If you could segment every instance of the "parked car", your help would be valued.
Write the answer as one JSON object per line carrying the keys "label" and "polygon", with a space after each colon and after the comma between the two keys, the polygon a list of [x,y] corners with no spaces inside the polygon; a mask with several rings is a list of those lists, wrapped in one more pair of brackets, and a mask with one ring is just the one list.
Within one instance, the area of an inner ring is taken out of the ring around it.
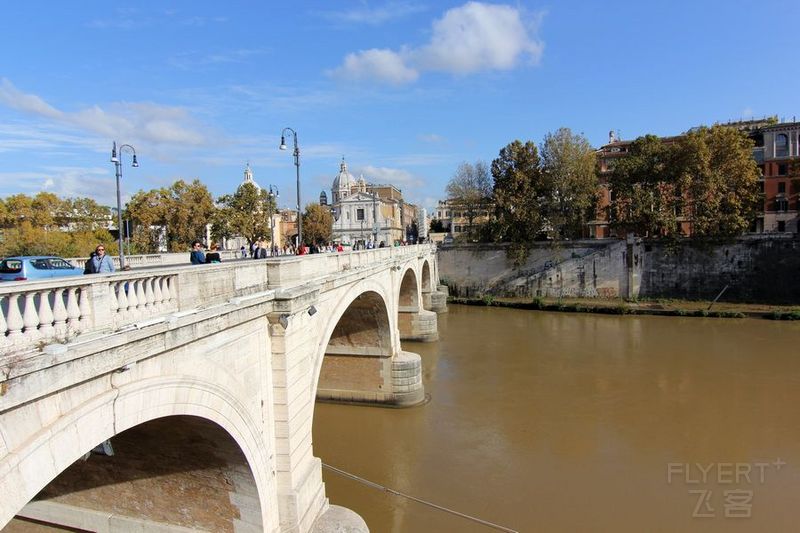
{"label": "parked car", "polygon": [[39,280],[59,277],[83,275],[83,269],[75,266],[60,257],[50,256],[19,256],[5,258],[0,263],[0,281],[12,281]]}

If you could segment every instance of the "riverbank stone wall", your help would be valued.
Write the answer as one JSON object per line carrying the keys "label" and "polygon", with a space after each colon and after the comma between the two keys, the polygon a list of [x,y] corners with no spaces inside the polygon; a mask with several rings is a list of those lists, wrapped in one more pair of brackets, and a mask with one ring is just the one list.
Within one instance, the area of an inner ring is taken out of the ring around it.
{"label": "riverbank stone wall", "polygon": [[724,290],[719,301],[764,303],[794,305],[800,303],[800,238],[793,235],[752,235],[726,241],[700,240],[695,239],[673,242],[634,239],[624,240],[594,240],[543,242],[531,246],[526,264],[516,268],[506,259],[507,244],[464,244],[439,247],[440,282],[448,286],[451,295],[461,297],[507,297],[530,298],[540,297],[629,298],[662,298],[712,300]]}

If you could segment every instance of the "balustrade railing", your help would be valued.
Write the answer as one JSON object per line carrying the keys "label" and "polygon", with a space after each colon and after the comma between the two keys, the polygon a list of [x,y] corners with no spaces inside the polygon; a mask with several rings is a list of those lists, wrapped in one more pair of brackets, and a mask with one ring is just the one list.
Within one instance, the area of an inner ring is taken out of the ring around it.
{"label": "balustrade railing", "polygon": [[277,287],[287,287],[311,281],[315,278],[379,263],[384,260],[409,258],[427,250],[428,245],[376,249],[353,252],[314,254],[306,256],[269,258],[265,260],[244,260],[197,266],[188,265],[145,269],[39,281],[8,282],[0,283],[0,357],[16,352],[24,352],[49,343],[69,341],[80,334],[90,332],[114,331],[126,326],[184,310],[222,303],[238,296],[247,295]]}

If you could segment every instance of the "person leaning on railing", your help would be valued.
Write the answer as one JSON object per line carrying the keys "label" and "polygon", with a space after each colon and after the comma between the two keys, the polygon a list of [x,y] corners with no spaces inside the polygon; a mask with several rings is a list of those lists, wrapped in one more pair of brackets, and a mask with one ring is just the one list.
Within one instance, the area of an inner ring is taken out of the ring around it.
{"label": "person leaning on railing", "polygon": [[205,255],[205,263],[221,263],[221,259],[217,244],[213,243],[210,248],[210,252]]}
{"label": "person leaning on railing", "polygon": [[200,241],[196,240],[192,244],[192,250],[190,253],[190,260],[191,264],[195,265],[200,264],[204,264],[206,261],[205,255],[202,250],[203,245]]}
{"label": "person leaning on railing", "polygon": [[84,274],[105,273],[111,273],[115,271],[113,260],[106,255],[104,245],[99,244],[86,262],[85,265]]}

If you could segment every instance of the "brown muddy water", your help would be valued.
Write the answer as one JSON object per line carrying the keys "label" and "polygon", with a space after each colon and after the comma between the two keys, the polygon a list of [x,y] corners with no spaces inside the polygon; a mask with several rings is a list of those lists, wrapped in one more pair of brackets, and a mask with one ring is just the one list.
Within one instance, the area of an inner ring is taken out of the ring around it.
{"label": "brown muddy water", "polygon": [[[428,404],[408,410],[317,404],[313,423],[314,453],[326,463],[385,486],[520,532],[591,531],[637,532],[674,531],[800,531],[800,324],[747,319],[715,319],[554,313],[451,305],[450,312],[439,316],[440,341],[431,344],[403,343],[403,348],[422,355],[426,390],[432,398]],[[353,509],[365,519],[373,533],[450,532],[490,532],[490,528],[363,485],[324,470],[327,493],[332,502]]]}

